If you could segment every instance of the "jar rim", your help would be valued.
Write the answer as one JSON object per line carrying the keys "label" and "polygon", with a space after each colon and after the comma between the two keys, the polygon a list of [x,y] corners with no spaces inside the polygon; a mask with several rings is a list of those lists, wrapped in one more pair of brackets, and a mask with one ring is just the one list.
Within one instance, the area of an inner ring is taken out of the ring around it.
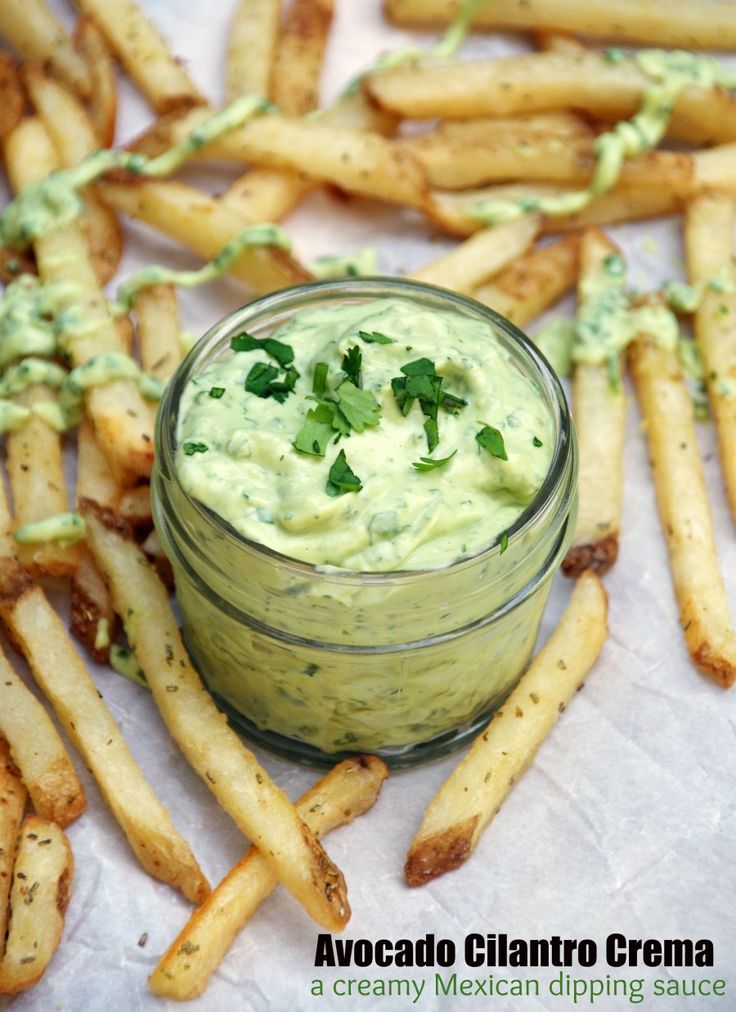
{"label": "jar rim", "polygon": [[509,548],[517,535],[524,534],[556,499],[560,485],[569,473],[569,456],[574,445],[571,413],[559,379],[547,359],[522,331],[504,317],[471,297],[434,285],[391,277],[375,276],[311,282],[288,287],[260,297],[231,312],[217,322],[199,339],[180,364],[168,384],[159,408],[155,436],[157,466],[167,481],[171,481],[197,515],[235,548],[255,553],[302,577],[328,576],[337,582],[377,585],[407,582],[434,574],[460,571],[507,550],[498,542],[434,568],[381,571],[360,571],[325,565],[316,565],[281,553],[240,533],[223,517],[187,492],[180,482],[174,459],[177,445],[178,411],[184,389],[194,374],[209,361],[212,353],[222,342],[257,320],[315,300],[338,301],[343,298],[380,298],[390,296],[441,301],[486,320],[505,345],[520,353],[544,393],[556,424],[556,440],[547,474],[536,494],[506,531]]}

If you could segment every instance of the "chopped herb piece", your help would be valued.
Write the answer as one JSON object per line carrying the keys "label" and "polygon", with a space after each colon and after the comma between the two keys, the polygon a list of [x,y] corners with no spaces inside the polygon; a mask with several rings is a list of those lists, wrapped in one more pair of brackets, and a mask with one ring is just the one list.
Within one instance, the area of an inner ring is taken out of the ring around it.
{"label": "chopped herb piece", "polygon": [[245,385],[245,390],[262,398],[273,397],[278,403],[283,403],[294,388],[299,375],[295,368],[290,367],[286,369],[283,378],[279,378],[281,370],[267,363],[257,362],[251,368],[246,378]]}
{"label": "chopped herb piece", "polygon": [[509,542],[509,538],[508,534],[505,530],[501,536],[499,542],[500,546],[500,550],[499,554],[503,554],[507,550]]}
{"label": "chopped herb piece", "polygon": [[360,389],[350,380],[346,380],[338,386],[337,393],[339,400],[339,411],[352,429],[360,433],[367,427],[373,427],[379,424],[381,412],[380,405],[371,391]]}
{"label": "chopped herb piece", "polygon": [[323,362],[319,362],[315,364],[312,389],[314,394],[319,397],[323,395],[326,389],[328,372],[329,368],[327,363]]}
{"label": "chopped herb piece", "polygon": [[351,346],[343,357],[341,367],[346,376],[353,382],[356,387],[361,387],[362,352],[358,346]]}
{"label": "chopped herb piece", "polygon": [[536,436],[534,436],[533,439],[533,445],[536,447],[541,447],[543,446],[543,442]]}
{"label": "chopped herb piece", "polygon": [[503,460],[508,459],[502,434],[499,430],[489,425],[484,423],[484,427],[475,435],[476,440],[482,448],[488,451],[493,456]]}
{"label": "chopped herb piece", "polygon": [[254,350],[261,350],[274,359],[283,367],[290,365],[294,359],[293,347],[272,338],[257,339],[245,332],[232,338],[230,344],[232,350],[239,352]]}
{"label": "chopped herb piece", "polygon": [[362,483],[352,470],[347,462],[344,450],[340,450],[329,471],[328,479],[325,490],[329,496],[334,497],[341,495],[347,492],[358,492],[363,488]]}
{"label": "chopped herb piece", "polygon": [[436,417],[427,417],[423,426],[427,439],[429,453],[431,453],[435,450],[439,443],[438,425]]}
{"label": "chopped herb piece", "polygon": [[358,335],[360,339],[369,344],[373,343],[380,344],[390,344],[397,343],[395,339],[390,338],[378,332],[371,332],[359,331]]}
{"label": "chopped herb piece", "polygon": [[214,399],[220,399],[224,395],[225,391],[225,387],[212,387],[209,392],[209,396]]}
{"label": "chopped herb piece", "polygon": [[436,374],[434,363],[430,360],[426,358],[420,358],[401,367],[400,370],[405,376],[429,376],[434,377]]}
{"label": "chopped herb piece", "polygon": [[442,394],[441,406],[446,410],[452,414],[457,414],[463,407],[467,406],[467,401],[454,395],[443,391]]}
{"label": "chopped herb piece", "polygon": [[429,453],[433,452],[439,442],[438,423],[438,412],[440,405],[454,415],[468,403],[456,396],[442,390],[443,378],[437,373],[433,362],[426,358],[420,358],[401,367],[401,372],[405,375],[391,379],[392,390],[398,406],[404,416],[408,415],[414,400],[418,400],[422,411],[426,418],[424,428],[427,438]]}
{"label": "chopped herb piece", "polygon": [[458,450],[453,450],[453,452],[446,457],[439,459],[434,459],[427,457],[421,457],[419,462],[412,462],[412,467],[418,471],[423,473],[433,471],[448,463],[452,459]]}
{"label": "chopped herb piece", "polygon": [[603,263],[603,267],[604,273],[611,277],[621,277],[625,272],[626,267],[625,262],[619,254],[611,253],[604,258]]}
{"label": "chopped herb piece", "polygon": [[192,457],[194,454],[207,452],[209,448],[207,444],[200,442],[184,442],[182,447],[185,454]]}
{"label": "chopped herb piece", "polygon": [[336,432],[333,425],[334,417],[334,411],[331,405],[325,403],[321,403],[308,411],[303,425],[294,440],[294,446],[299,451],[319,456],[324,456],[328,444]]}

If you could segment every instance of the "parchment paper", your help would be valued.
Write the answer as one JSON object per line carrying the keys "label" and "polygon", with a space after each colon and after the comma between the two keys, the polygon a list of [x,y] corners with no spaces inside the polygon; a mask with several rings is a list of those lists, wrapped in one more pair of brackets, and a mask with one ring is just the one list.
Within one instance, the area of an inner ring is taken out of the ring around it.
{"label": "parchment paper", "polygon": [[[601,957],[596,969],[570,971],[577,977],[730,977],[726,998],[650,999],[642,1007],[676,1011],[736,1008],[736,951],[733,770],[736,764],[735,698],[701,677],[688,660],[678,622],[639,416],[632,397],[626,449],[626,491],[620,559],[605,581],[610,595],[611,636],[594,671],[464,868],[418,890],[405,887],[401,873],[406,850],[427,802],[458,760],[455,756],[417,770],[392,775],[374,811],[328,839],[328,850],[347,876],[353,913],[346,938],[451,937],[461,946],[466,932],[506,932],[510,937],[591,937],[601,945],[611,931],[637,938],[711,937],[716,947],[714,970],[610,970]],[[150,879],[139,867],[89,775],[75,756],[87,793],[89,810],[69,831],[77,866],[63,942],[42,982],[12,1002],[13,1012],[159,1012],[175,1006],[149,995],[145,978],[190,914],[190,906],[173,890]],[[287,1012],[316,1009],[392,1010],[413,1007],[401,998],[339,998],[329,994],[333,977],[432,977],[433,970],[313,969],[317,929],[286,893],[277,890],[234,944],[203,998],[191,1003],[192,1012]],[[164,729],[149,694],[101,667],[92,674],[138,759],[214,885],[244,851],[247,843],[178,752]],[[451,245],[417,216],[397,208],[346,201],[320,193],[309,198],[287,223],[302,257],[377,244],[385,272],[418,266]],[[212,100],[220,101],[230,0],[146,0],[145,5]],[[326,101],[379,51],[433,36],[393,29],[383,21],[378,0],[339,0],[323,86]],[[679,221],[667,220],[610,230],[627,252],[631,284],[646,288],[682,273]],[[724,577],[736,606],[736,545],[722,490],[712,425],[698,426]],[[228,280],[181,297],[183,322],[197,334],[243,301],[243,287]],[[488,1008],[505,1012],[536,1012],[574,1007],[564,998],[434,997],[428,985],[417,1009]],[[150,261],[191,267],[198,261],[149,229],[131,223],[122,276]],[[125,140],[152,118],[143,100],[124,84],[118,141]],[[293,798],[303,793],[317,774],[264,755],[266,767]],[[507,53],[529,47],[523,37],[477,36],[464,49],[470,55]],[[552,629],[569,596],[569,584],[558,577],[543,625],[542,638]],[[191,170],[186,176],[216,193],[237,173],[230,166],[219,171]],[[326,981],[325,998],[310,997],[310,981],[320,976]],[[597,1001],[605,1009],[631,1008],[625,997]],[[460,959],[455,968],[461,976],[486,976],[487,970],[467,970]],[[559,972],[527,971],[543,980]]]}

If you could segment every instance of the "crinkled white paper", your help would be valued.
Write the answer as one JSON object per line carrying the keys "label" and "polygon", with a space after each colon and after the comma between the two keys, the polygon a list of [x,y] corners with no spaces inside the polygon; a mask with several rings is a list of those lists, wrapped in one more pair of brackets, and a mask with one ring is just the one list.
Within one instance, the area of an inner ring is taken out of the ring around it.
{"label": "crinkled white paper", "polygon": [[[688,660],[677,617],[639,416],[632,402],[626,448],[626,491],[620,559],[608,578],[611,637],[588,683],[568,709],[464,868],[422,888],[409,890],[402,881],[403,858],[426,804],[458,759],[453,756],[428,767],[393,775],[373,812],[328,839],[329,852],[346,874],[353,914],[346,938],[451,937],[459,944],[470,931],[530,938],[557,935],[603,941],[611,931],[636,938],[711,937],[716,947],[715,970],[611,970],[601,958],[596,969],[571,971],[577,977],[731,977],[726,998],[650,999],[641,1006],[678,1012],[736,1008],[735,829],[736,699],[698,674]],[[42,982],[12,1002],[13,1012],[161,1012],[175,1006],[148,993],[145,979],[191,912],[185,900],[143,873],[79,759],[89,810],[69,831],[77,865],[63,942]],[[485,1008],[513,1012],[572,1008],[569,1000],[433,996],[433,970],[313,969],[317,928],[283,891],[275,893],[236,941],[194,1010],[253,1012]],[[214,885],[243,852],[247,843],[173,745],[147,692],[102,669],[93,674],[146,775],[169,808]],[[303,258],[376,244],[387,273],[417,266],[452,245],[413,213],[389,206],[355,203],[320,193],[309,198],[288,223]],[[230,1],[147,0],[146,6],[213,102],[220,100]],[[379,51],[431,37],[394,30],[383,21],[378,0],[341,0],[329,48],[324,91],[327,100]],[[631,284],[645,288],[681,273],[680,222],[662,222],[611,229],[629,257]],[[736,544],[722,489],[712,426],[698,427],[722,565],[732,604],[736,605]],[[239,283],[228,280],[181,297],[184,324],[198,334],[243,300]],[[340,998],[331,993],[333,978],[426,977],[428,987],[415,1007],[405,998]],[[196,259],[145,227],[130,224],[123,276],[146,262],[195,265]],[[145,102],[125,83],[118,140],[125,140],[151,120]],[[265,755],[264,762],[279,783],[295,798],[314,781],[316,774]],[[507,53],[526,47],[522,37],[476,37],[465,50],[472,55]],[[190,170],[188,178],[216,193],[237,173],[228,167]],[[569,595],[569,584],[558,577],[544,623],[543,637],[552,629]],[[625,997],[597,1001],[603,1009],[631,1008]],[[326,980],[324,998],[310,996],[310,982],[318,976]],[[466,969],[461,958],[455,968],[461,976],[484,976],[490,971]],[[537,971],[542,982],[560,971]]]}

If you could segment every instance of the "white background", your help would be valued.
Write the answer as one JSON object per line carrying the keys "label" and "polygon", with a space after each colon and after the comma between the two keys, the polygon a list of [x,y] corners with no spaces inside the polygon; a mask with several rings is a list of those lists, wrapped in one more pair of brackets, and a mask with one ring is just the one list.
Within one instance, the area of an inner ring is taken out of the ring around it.
{"label": "white background", "polygon": [[[426,804],[457,761],[452,757],[423,769],[394,774],[373,812],[328,839],[329,852],[346,874],[353,913],[347,937],[419,937],[428,932],[460,942],[468,931],[503,932],[526,939],[554,934],[599,941],[615,930],[634,937],[710,937],[718,959],[712,977],[732,977],[726,999],[650,1000],[639,1008],[679,1011],[736,1008],[736,950],[733,771],[736,766],[734,699],[695,671],[688,659],[680,632],[637,409],[632,400],[626,448],[626,489],[620,559],[608,578],[611,636],[591,677],[463,868],[423,888],[410,890],[402,882],[403,857]],[[88,811],[69,831],[77,865],[63,942],[43,981],[11,1004],[15,1012],[173,1009],[147,992],[146,978],[191,911],[179,894],[143,874],[85,770]],[[203,997],[190,1006],[197,1010],[404,1009],[402,999],[312,999],[309,994],[317,930],[288,895],[280,891],[267,902],[233,946]],[[147,692],[100,668],[94,676],[140,764],[169,808],[213,885],[242,854],[246,842],[173,746]],[[314,194],[287,223],[303,258],[376,244],[386,273],[417,266],[452,245],[411,212]],[[209,98],[219,102],[230,1],[148,0],[146,5]],[[376,0],[341,0],[329,47],[323,97],[328,100],[382,49],[432,38],[393,29],[384,23]],[[629,257],[631,283],[640,289],[682,274],[679,220],[610,229]],[[723,493],[711,425],[698,427],[723,569],[732,602],[736,603],[736,544]],[[197,334],[243,301],[243,289],[232,280],[181,297],[184,324]],[[143,227],[131,224],[122,277],[146,261],[191,266],[196,260]],[[488,1008],[511,1012],[573,1007],[563,999],[442,999],[425,994],[418,1009]],[[118,139],[124,141],[152,118],[144,102],[125,84]],[[312,783],[316,775],[265,755],[264,764],[294,798]],[[522,37],[477,37],[465,49],[471,55],[504,53],[527,47]],[[215,193],[237,174],[230,167],[191,171],[187,177]],[[542,633],[550,632],[569,595],[569,584],[557,578]],[[338,976],[406,976],[406,971],[341,970]],[[667,976],[669,971],[611,971],[615,976]],[[623,998],[597,1002],[604,1009],[630,1008]],[[606,977],[604,959],[596,969],[577,973]],[[690,977],[708,971],[671,970],[668,975]]]}

